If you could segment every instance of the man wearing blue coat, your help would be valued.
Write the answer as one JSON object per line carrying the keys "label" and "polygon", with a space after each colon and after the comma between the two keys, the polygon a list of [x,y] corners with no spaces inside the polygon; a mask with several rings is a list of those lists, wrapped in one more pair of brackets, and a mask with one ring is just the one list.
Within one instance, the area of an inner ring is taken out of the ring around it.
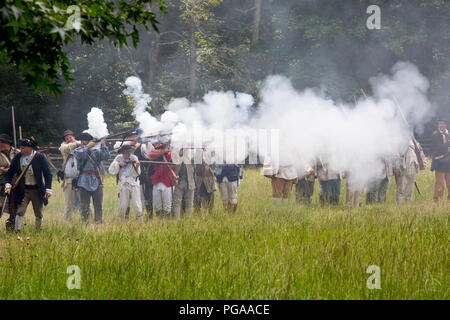
{"label": "man wearing blue coat", "polygon": [[[29,204],[31,201],[36,220],[36,229],[41,231],[43,216],[43,206],[48,204],[48,199],[52,194],[52,174],[47,160],[44,155],[36,151],[37,143],[33,138],[20,140],[20,151],[13,159],[6,175],[5,191],[9,196],[11,193],[11,189],[14,188],[13,197],[18,206],[16,215],[15,226],[16,232],[20,232],[23,222],[24,215]],[[13,186],[13,179],[16,180]]]}
{"label": "man wearing blue coat", "polygon": [[224,208],[229,212],[234,212],[237,210],[238,198],[238,192],[239,180],[242,179],[242,176],[240,167],[234,164],[223,164],[216,167],[215,175],[218,182]]}

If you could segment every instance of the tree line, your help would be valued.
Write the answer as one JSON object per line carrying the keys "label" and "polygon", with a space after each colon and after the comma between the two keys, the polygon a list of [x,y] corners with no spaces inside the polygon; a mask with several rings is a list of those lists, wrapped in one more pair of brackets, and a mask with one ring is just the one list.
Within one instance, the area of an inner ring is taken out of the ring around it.
{"label": "tree line", "polygon": [[[132,103],[122,93],[126,77],[133,75],[140,77],[152,99],[149,109],[157,115],[173,97],[187,97],[192,101],[198,101],[208,90],[231,90],[251,93],[257,99],[258,87],[269,74],[283,74],[289,77],[297,89],[309,87],[326,87],[329,95],[335,99],[350,102],[359,97],[361,87],[370,95],[368,79],[380,72],[388,73],[396,61],[411,61],[431,80],[430,99],[437,104],[439,114],[450,118],[450,19],[450,2],[446,0],[411,1],[361,0],[302,0],[166,0],[162,1],[144,1],[144,7],[128,7],[129,14],[120,21],[108,7],[109,1],[97,1],[100,5],[95,5],[96,1],[65,1],[66,4],[84,5],[81,17],[88,21],[93,29],[87,29],[84,34],[72,29],[69,40],[58,41],[63,56],[58,56],[59,67],[33,84],[33,73],[24,74],[19,64],[24,60],[3,59],[0,68],[0,131],[11,133],[10,106],[15,105],[17,124],[22,126],[24,135],[33,135],[43,144],[59,141],[62,131],[67,128],[79,131],[87,128],[86,114],[94,105],[103,109],[110,132],[137,125],[132,116]],[[381,30],[369,30],[365,24],[369,16],[366,12],[367,6],[375,4],[381,8]],[[4,44],[14,37],[14,23],[9,35],[2,32],[0,48],[5,52]],[[18,20],[31,31],[34,19]],[[16,41],[9,44],[19,46]]]}

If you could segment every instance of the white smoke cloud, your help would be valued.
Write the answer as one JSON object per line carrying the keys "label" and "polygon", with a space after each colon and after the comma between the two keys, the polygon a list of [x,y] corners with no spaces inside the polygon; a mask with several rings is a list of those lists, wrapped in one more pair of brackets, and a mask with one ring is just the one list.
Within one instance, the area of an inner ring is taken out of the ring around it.
{"label": "white smoke cloud", "polygon": [[108,135],[109,134],[108,132],[107,125],[104,120],[103,113],[101,109],[94,107],[90,109],[92,110],[87,114],[88,125],[88,129],[84,131],[88,133],[94,137],[94,138],[99,139]]}
{"label": "white smoke cloud", "polygon": [[[321,91],[310,89],[297,91],[285,76],[271,76],[266,79],[260,89],[260,102],[256,113],[250,112],[254,102],[252,95],[242,93],[209,91],[199,102],[191,103],[185,98],[173,99],[165,109],[159,120],[146,111],[151,98],[143,92],[141,81],[135,77],[127,77],[125,94],[132,96],[135,102],[134,115],[145,135],[156,133],[162,131],[172,131],[172,146],[179,147],[189,145],[214,147],[216,161],[241,162],[248,156],[248,151],[258,153],[262,157],[266,156],[262,141],[243,151],[240,142],[255,141],[254,129],[279,130],[279,156],[280,164],[294,164],[300,176],[305,174],[305,166],[312,164],[318,159],[329,164],[330,168],[339,172],[350,171],[353,185],[360,189],[376,179],[382,169],[381,159],[390,158],[403,151],[408,144],[413,128],[418,128],[433,115],[433,107],[427,99],[428,81],[413,64],[399,61],[391,70],[391,75],[379,75],[370,79],[374,96],[367,99],[361,98],[354,106],[335,102]],[[403,115],[409,123],[406,125]]]}
{"label": "white smoke cloud", "polygon": [[[373,98],[359,100],[354,107],[336,103],[322,94],[309,89],[297,93],[289,80],[281,76],[272,76],[265,81],[260,92],[261,100],[258,117],[252,120],[252,127],[266,128],[270,127],[280,130],[280,162],[283,158],[283,153],[293,153],[299,174],[304,173],[303,167],[319,159],[328,163],[329,167],[338,172],[349,171],[356,187],[360,189],[369,184],[377,178],[382,170],[381,159],[390,158],[404,151],[412,134],[411,128],[426,122],[432,115],[432,107],[426,96],[428,82],[413,64],[401,62],[392,67],[392,76],[380,75],[370,80],[374,94]],[[410,124],[409,128],[405,123],[395,102],[394,97],[398,100],[403,113]]]}

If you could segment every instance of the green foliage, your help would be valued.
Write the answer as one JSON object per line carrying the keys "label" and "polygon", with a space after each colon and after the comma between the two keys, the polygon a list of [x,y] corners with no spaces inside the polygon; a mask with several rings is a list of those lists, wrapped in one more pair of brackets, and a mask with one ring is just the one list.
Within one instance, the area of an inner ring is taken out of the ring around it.
{"label": "green foliage", "polygon": [[[113,44],[121,47],[128,44],[129,37],[136,48],[139,39],[139,33],[136,26],[143,26],[147,29],[149,25],[156,31],[158,22],[153,12],[149,10],[151,0],[132,2],[123,0],[117,1],[108,0],[68,1],[61,1],[43,0],[39,1],[3,0],[1,4],[0,17],[0,63],[14,65],[29,86],[37,89],[45,89],[56,94],[61,92],[58,80],[60,73],[68,84],[73,80],[71,76],[69,59],[64,51],[64,46],[74,41],[75,37],[80,38],[82,43],[91,44],[105,38],[109,39]],[[160,11],[164,13],[166,9],[163,1],[159,1]]]}

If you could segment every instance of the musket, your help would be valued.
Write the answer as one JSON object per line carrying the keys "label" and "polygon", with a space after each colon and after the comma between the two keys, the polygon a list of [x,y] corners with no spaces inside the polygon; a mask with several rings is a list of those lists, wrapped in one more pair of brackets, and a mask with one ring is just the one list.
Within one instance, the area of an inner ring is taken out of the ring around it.
{"label": "musket", "polygon": [[144,163],[155,164],[172,165],[177,165],[176,163],[161,161],[145,160],[140,160],[139,163]]}
{"label": "musket", "polygon": [[109,140],[111,140],[118,137],[123,136],[139,135],[140,131],[139,129],[130,129],[125,131],[113,134],[110,134],[101,138],[95,139],[94,138],[94,142],[99,142],[104,139]]}
{"label": "musket", "polygon": [[422,196],[421,192],[418,185],[416,181],[415,182],[415,186],[417,191],[420,196]]}
{"label": "musket", "polygon": [[14,106],[12,106],[12,117],[13,129],[14,145],[14,155],[16,155],[17,149],[17,141],[16,134],[15,117]]}
{"label": "musket", "polygon": [[365,92],[361,87],[360,90],[361,92],[365,98],[366,100],[367,98],[367,96]]}
{"label": "musket", "polygon": [[6,206],[7,200],[9,196],[10,195],[6,194],[5,199],[3,203],[2,209],[0,214],[0,218],[1,218],[4,212]]}
{"label": "musket", "polygon": [[[393,99],[396,106],[402,118],[407,126],[408,128],[409,126],[409,124],[401,109],[400,105],[396,97],[394,96],[393,95]],[[417,191],[420,196],[422,196],[421,192],[420,191],[419,187],[416,181],[415,182],[415,186]],[[415,136],[412,136],[411,138],[413,141],[416,148],[417,146],[415,142],[414,137]],[[420,156],[416,154],[418,159],[420,158]],[[422,165],[423,167],[423,162]],[[420,159],[419,161],[421,161]]]}

